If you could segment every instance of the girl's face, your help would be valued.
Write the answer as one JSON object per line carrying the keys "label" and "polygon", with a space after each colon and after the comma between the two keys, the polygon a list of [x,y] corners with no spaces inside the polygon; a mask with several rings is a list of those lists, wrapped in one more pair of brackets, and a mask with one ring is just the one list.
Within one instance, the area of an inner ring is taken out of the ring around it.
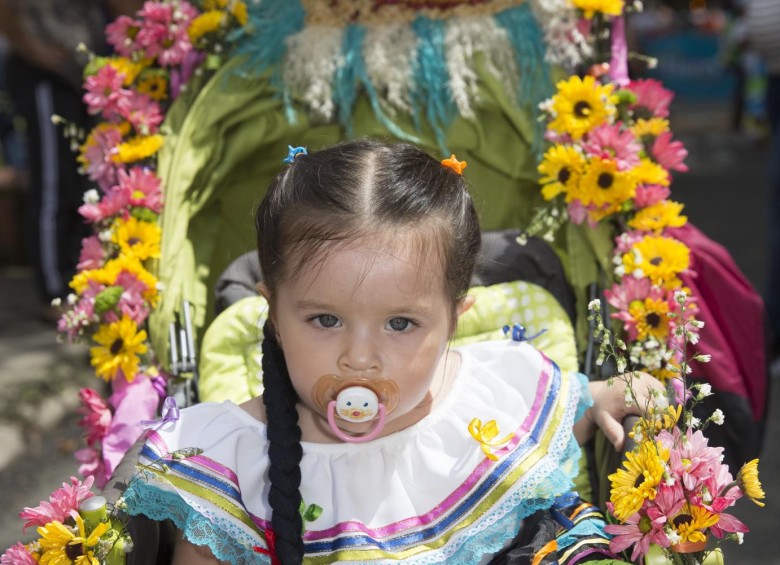
{"label": "girl's face", "polygon": [[[447,293],[443,269],[435,254],[421,254],[411,236],[363,238],[349,245],[332,247],[325,250],[324,261],[312,260],[295,276],[282,281],[271,298],[273,319],[285,357],[292,383],[300,398],[301,424],[306,437],[306,424],[311,416],[322,432],[327,429],[325,410],[317,404],[314,394],[315,384],[323,375],[335,375],[343,379],[381,379],[394,381],[400,392],[399,406],[387,417],[386,433],[412,425],[427,413],[426,409],[445,382],[447,343],[454,325],[453,310],[457,317],[471,305],[466,298],[455,309]],[[364,433],[373,424],[339,422],[339,427],[351,433]]]}

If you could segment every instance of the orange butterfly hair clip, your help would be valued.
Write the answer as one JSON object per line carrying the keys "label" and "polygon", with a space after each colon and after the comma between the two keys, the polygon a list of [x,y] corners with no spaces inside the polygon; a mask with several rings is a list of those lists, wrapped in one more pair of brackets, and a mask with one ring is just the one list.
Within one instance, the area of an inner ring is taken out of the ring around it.
{"label": "orange butterfly hair clip", "polygon": [[457,174],[462,175],[463,170],[467,167],[467,161],[459,161],[452,153],[450,157],[441,161],[442,165],[451,169],[457,173]]}

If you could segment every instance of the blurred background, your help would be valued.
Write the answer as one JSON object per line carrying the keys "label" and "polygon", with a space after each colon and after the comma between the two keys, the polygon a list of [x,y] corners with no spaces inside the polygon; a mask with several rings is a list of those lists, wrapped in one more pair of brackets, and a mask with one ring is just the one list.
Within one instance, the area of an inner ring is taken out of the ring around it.
{"label": "blurred background", "polygon": [[[763,294],[770,261],[768,250],[769,226],[780,220],[771,216],[769,180],[770,134],[766,104],[767,66],[759,53],[750,44],[745,22],[746,1],[665,0],[645,3],[644,13],[633,15],[628,21],[629,49],[660,60],[656,68],[639,59],[634,64],[633,74],[657,78],[677,94],[671,109],[672,130],[688,149],[689,174],[677,174],[672,185],[673,198],[683,203],[690,221],[728,250],[753,287]],[[101,388],[102,384],[89,367],[88,346],[58,344],[53,314],[36,289],[35,275],[25,241],[24,210],[33,163],[25,151],[25,139],[31,131],[12,103],[8,88],[17,78],[0,63],[0,289],[0,550],[24,538],[17,515],[23,506],[34,506],[78,469],[73,453],[83,446],[76,410],[79,387]],[[760,509],[743,500],[734,512],[751,528],[744,545],[726,544],[727,563],[744,565],[780,563],[780,553],[770,542],[780,529],[780,450],[772,447],[780,433],[780,364],[774,366],[764,447],[759,470],[766,495],[766,508]],[[0,36],[0,60],[9,60],[8,43]]]}

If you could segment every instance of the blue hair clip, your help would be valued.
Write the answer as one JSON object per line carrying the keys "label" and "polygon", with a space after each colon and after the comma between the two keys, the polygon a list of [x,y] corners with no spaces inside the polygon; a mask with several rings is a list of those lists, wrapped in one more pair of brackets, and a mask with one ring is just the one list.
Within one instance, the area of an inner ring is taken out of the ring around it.
{"label": "blue hair clip", "polygon": [[543,329],[532,336],[526,336],[527,329],[519,323],[515,323],[513,326],[505,325],[503,329],[504,334],[507,335],[511,332],[511,340],[519,342],[530,341],[538,337],[547,331],[547,329]]}
{"label": "blue hair clip", "polygon": [[289,150],[287,156],[283,159],[283,163],[292,164],[297,157],[301,155],[307,155],[308,153],[305,147],[294,147],[288,145]]}

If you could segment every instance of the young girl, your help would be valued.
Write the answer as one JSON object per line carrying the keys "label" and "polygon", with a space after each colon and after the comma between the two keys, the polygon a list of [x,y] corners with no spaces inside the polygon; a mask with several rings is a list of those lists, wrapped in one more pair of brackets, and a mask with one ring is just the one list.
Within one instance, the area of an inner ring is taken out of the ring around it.
{"label": "young girl", "polygon": [[457,160],[441,163],[412,147],[362,140],[290,158],[291,164],[276,177],[257,213],[259,251],[264,280],[258,287],[270,305],[263,341],[264,395],[240,405],[204,403],[182,411],[179,418],[150,432],[140,458],[140,480],[133,481],[125,496],[130,513],[172,519],[182,533],[176,547],[174,563],[329,563],[336,562],[481,563],[495,557],[495,563],[582,562],[587,556],[602,558],[609,553],[592,508],[567,495],[576,470],[577,446],[571,429],[582,441],[598,421],[616,444],[622,443],[620,421],[627,411],[620,388],[592,383],[593,408],[582,375],[565,374],[530,345],[509,340],[448,349],[458,318],[474,304],[467,291],[481,240],[477,217]]}

